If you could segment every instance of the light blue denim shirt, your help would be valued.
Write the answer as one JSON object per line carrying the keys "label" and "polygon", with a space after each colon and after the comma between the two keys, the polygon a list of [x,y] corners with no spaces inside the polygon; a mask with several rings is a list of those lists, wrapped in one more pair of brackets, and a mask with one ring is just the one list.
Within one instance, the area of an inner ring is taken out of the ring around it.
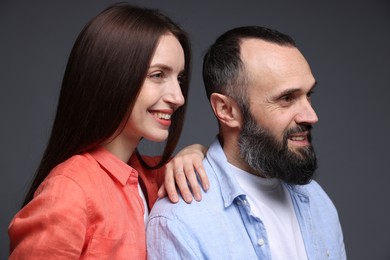
{"label": "light blue denim shirt", "polygon": [[[259,218],[253,215],[245,194],[240,187],[234,176],[229,174],[229,166],[225,155],[219,143],[216,139],[209,149],[203,163],[210,181],[210,188],[208,192],[202,194],[203,198],[201,202],[194,202],[187,204],[182,200],[176,204],[171,204],[167,198],[159,200],[152,209],[147,226],[147,247],[148,259],[266,259],[271,259],[270,246],[268,242],[267,229]],[[291,186],[284,183],[291,196],[293,204],[301,231],[308,259],[333,259],[341,260],[346,258],[342,232],[336,209],[327,195],[316,182],[312,180],[311,184],[300,186]]]}

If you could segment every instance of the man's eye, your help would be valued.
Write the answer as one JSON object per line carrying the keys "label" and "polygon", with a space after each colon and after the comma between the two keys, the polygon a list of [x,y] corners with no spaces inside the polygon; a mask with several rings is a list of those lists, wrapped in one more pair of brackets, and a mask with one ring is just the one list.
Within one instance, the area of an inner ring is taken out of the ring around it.
{"label": "man's eye", "polygon": [[293,96],[291,95],[287,95],[283,96],[279,99],[285,102],[289,102],[293,101]]}
{"label": "man's eye", "polygon": [[283,107],[287,107],[294,103],[294,102],[296,99],[295,95],[289,94],[285,94],[287,95],[284,95],[278,98],[278,103]]}
{"label": "man's eye", "polygon": [[311,91],[307,93],[307,99],[310,103],[312,100],[312,96],[314,93],[314,91]]}

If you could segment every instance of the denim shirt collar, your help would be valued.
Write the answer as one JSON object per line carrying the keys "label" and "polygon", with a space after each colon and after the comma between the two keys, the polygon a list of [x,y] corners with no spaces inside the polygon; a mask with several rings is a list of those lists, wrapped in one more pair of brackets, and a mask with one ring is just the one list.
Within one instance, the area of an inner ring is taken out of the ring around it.
{"label": "denim shirt collar", "polygon": [[[209,162],[215,172],[220,174],[216,174],[216,178],[221,189],[225,208],[226,207],[229,207],[237,197],[241,196],[245,196],[245,194],[238,183],[234,175],[230,174],[231,171],[229,165],[227,158],[217,137],[213,142],[209,148],[206,158]],[[303,203],[309,203],[309,196],[306,189],[305,190],[305,185],[292,185],[282,182],[282,183],[288,190],[290,194],[297,198]]]}
{"label": "denim shirt collar", "polygon": [[209,148],[207,153],[206,158],[210,164],[213,169],[213,172],[219,174],[216,174],[216,178],[220,187],[224,203],[225,208],[230,206],[237,197],[241,196],[245,196],[245,194],[238,183],[234,175],[230,174],[231,172],[229,164],[226,156],[224,152],[218,139],[215,139]]}
{"label": "denim shirt collar", "polygon": [[302,203],[309,203],[309,195],[305,185],[293,185],[282,182],[282,184],[286,187],[290,194],[291,194],[295,197],[299,198]]}

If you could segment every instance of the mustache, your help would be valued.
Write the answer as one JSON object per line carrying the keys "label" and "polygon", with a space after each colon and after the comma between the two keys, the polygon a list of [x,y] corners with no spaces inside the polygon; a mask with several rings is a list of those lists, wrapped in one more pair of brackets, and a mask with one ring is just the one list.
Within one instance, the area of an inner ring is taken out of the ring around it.
{"label": "mustache", "polygon": [[313,127],[312,125],[298,125],[298,126],[291,128],[286,131],[285,136],[286,137],[293,134],[305,132],[305,131],[309,132],[309,135],[311,135],[311,131]]}

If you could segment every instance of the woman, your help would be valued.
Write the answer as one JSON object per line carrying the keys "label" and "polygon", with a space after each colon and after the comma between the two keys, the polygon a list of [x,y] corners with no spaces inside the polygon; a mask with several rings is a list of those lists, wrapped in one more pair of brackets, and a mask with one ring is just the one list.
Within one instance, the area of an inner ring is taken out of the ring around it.
{"label": "woman", "polygon": [[[141,259],[146,258],[144,218],[157,197],[157,189],[163,178],[159,170],[171,157],[182,129],[185,109],[183,105],[188,92],[190,64],[190,50],[186,34],[168,18],[157,11],[124,5],[115,5],[106,9],[87,24],[77,39],[70,55],[63,81],[56,115],[50,139],[30,190],[24,202],[24,207],[16,215],[9,226],[10,246],[10,259],[39,258]],[[167,141],[161,158],[140,157],[136,149],[142,137],[156,142]],[[196,147],[183,152],[185,156],[193,153],[194,163],[198,165],[203,155]],[[168,166],[176,171],[189,167],[180,161]],[[196,179],[192,174],[190,181]]]}

